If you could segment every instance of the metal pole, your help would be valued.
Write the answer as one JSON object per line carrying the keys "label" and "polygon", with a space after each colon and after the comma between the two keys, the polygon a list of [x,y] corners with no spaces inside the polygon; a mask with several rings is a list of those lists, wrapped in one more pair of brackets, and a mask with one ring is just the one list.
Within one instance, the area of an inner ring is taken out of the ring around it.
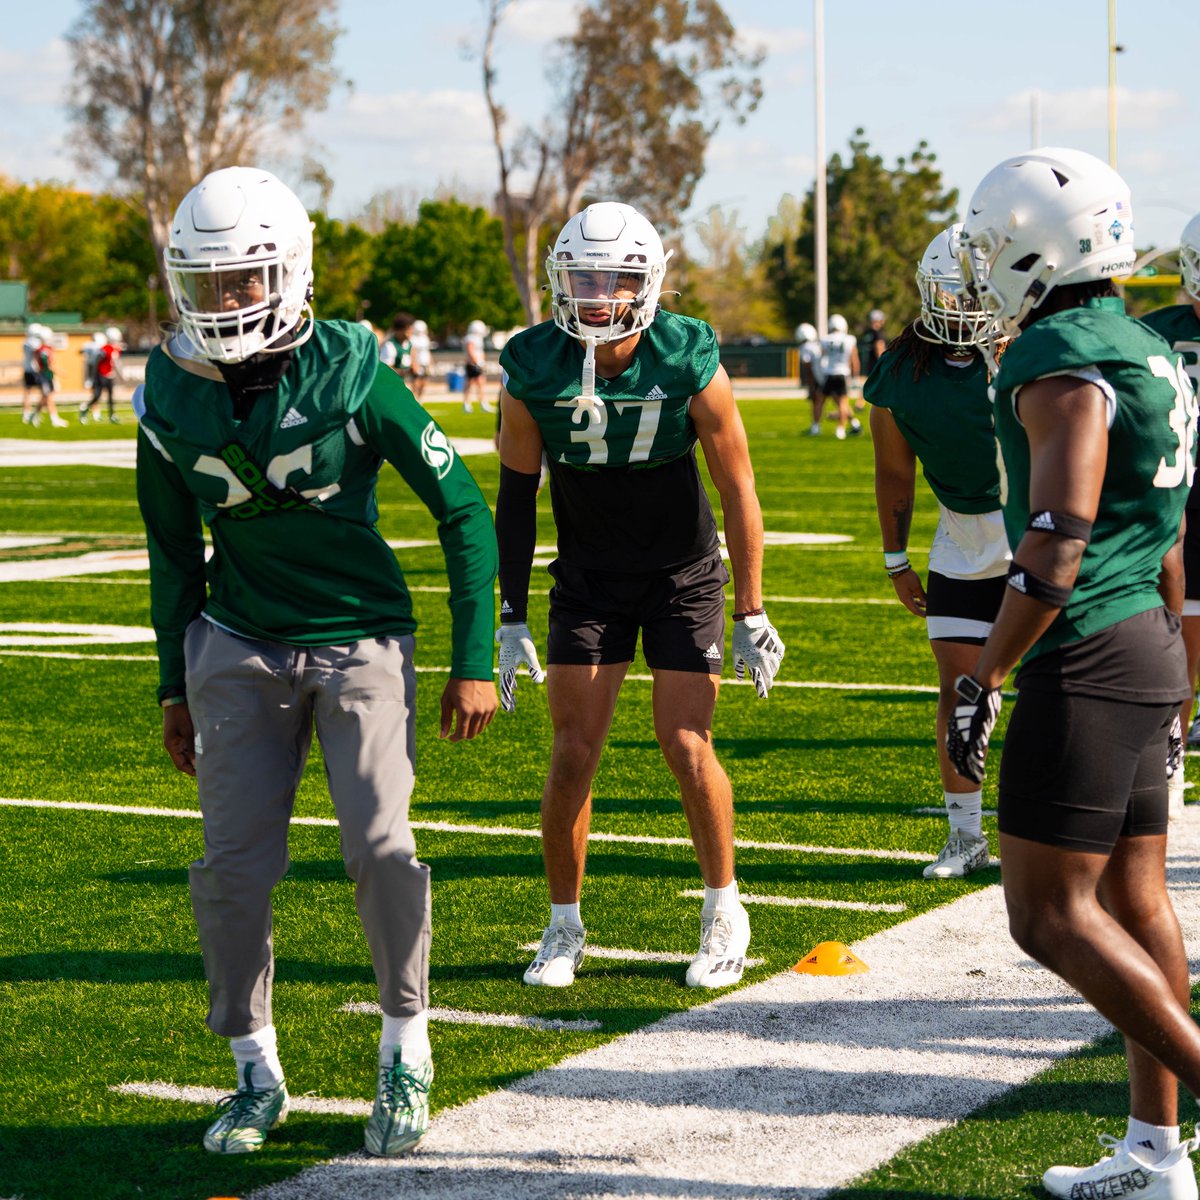
{"label": "metal pole", "polygon": [[816,293],[815,323],[819,336],[823,338],[827,335],[828,301],[827,216],[827,173],[825,144],[824,41],[823,0],[814,0],[814,12],[815,166],[814,261]]}
{"label": "metal pole", "polygon": [[1040,121],[1040,93],[1035,90],[1030,93],[1030,126],[1031,148],[1036,148],[1042,145]]}
{"label": "metal pole", "polygon": [[1117,166],[1117,113],[1116,90],[1116,56],[1120,49],[1116,41],[1116,0],[1108,0],[1108,163],[1115,170]]}

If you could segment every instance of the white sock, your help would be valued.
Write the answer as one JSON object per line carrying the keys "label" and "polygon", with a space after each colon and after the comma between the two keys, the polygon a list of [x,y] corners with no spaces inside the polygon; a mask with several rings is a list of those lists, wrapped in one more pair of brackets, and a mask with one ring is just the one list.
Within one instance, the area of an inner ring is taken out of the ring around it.
{"label": "white sock", "polygon": [[720,888],[705,886],[704,891],[703,914],[711,914],[717,911],[727,912],[737,910],[741,905],[737,881],[735,877],[730,883]]}
{"label": "white sock", "polygon": [[1180,1139],[1179,1125],[1164,1127],[1149,1124],[1129,1116],[1125,1141],[1126,1146],[1152,1165],[1164,1158],[1179,1145]]}
{"label": "white sock", "polygon": [[432,1056],[428,1031],[428,1009],[410,1017],[391,1017],[384,1014],[380,1045],[379,1060],[381,1064],[390,1065],[395,1061],[395,1052],[399,1051],[401,1062],[415,1062]]}
{"label": "white sock", "polygon": [[252,1064],[251,1085],[256,1090],[267,1090],[277,1086],[285,1079],[278,1054],[276,1028],[272,1025],[268,1025],[255,1032],[241,1037],[230,1039],[230,1045],[237,1068],[237,1086],[240,1090],[245,1084],[245,1067]]}
{"label": "white sock", "polygon": [[572,904],[551,904],[551,924],[565,924],[580,929],[584,928],[580,913],[580,905],[578,901]]}
{"label": "white sock", "polygon": [[977,839],[982,837],[982,789],[973,792],[963,793],[952,793],[944,790],[944,801],[948,816],[951,832]]}

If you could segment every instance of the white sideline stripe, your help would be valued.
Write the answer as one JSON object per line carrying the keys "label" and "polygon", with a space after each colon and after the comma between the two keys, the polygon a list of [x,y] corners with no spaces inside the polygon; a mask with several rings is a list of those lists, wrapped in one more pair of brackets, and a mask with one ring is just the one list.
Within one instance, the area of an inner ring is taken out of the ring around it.
{"label": "white sideline stripe", "polygon": [[[108,1091],[148,1099],[174,1101],[207,1106],[212,1106],[231,1093],[216,1088],[180,1085],[161,1081],[143,1082],[128,1082],[110,1086]],[[364,1100],[334,1099],[311,1096],[289,1096],[289,1110],[299,1112],[367,1117],[371,1114],[373,1103]]]}
{"label": "white sideline stripe", "polygon": [[[1112,1029],[1055,976],[1025,958],[1008,936],[1001,888],[994,884],[852,944],[870,971],[838,978],[784,972],[624,1036],[435,1117],[417,1159],[367,1162],[360,1154],[339,1158],[248,1194],[244,1200],[473,1200],[483,1196],[560,1200],[562,1196],[686,1197],[690,1200],[772,1200],[786,1195],[816,1200],[959,1120]],[[1191,813],[1170,832],[1168,878],[1192,963],[1200,956],[1200,891],[1178,886],[1200,881],[1200,820]],[[733,1138],[726,1153],[712,1153],[714,1129]]]}
{"label": "white sideline stripe", "polygon": [[[78,801],[70,802],[0,797],[0,806],[89,811],[126,815],[200,819],[201,813],[197,810],[184,810]],[[798,844],[760,842],[735,839],[734,846],[741,849],[759,849],[793,853],[807,853],[849,857],[861,857],[926,862],[934,861],[935,855],[913,851],[826,847]],[[441,821],[412,821],[412,829],[439,832],[479,834],[490,836],[519,836],[541,839],[540,829],[453,823]],[[646,845],[692,846],[691,839],[680,837],[660,837],[591,832],[588,841]],[[293,816],[290,823],[299,825],[337,827],[339,822],[334,818]]]}
{"label": "white sideline stripe", "polygon": [[[912,812],[916,814],[946,816],[946,808],[944,806],[931,806],[914,808]],[[981,810],[981,815],[986,816],[993,816],[997,815],[997,810],[985,808]]]}
{"label": "white sideline stripe", "polygon": [[[741,893],[740,898],[744,904],[789,907],[807,907],[869,912],[907,912],[908,905],[901,903],[874,903],[816,898],[754,895]],[[686,890],[679,893],[681,898],[703,898],[705,894],[703,890]]]}
{"label": "white sideline stripe", "polygon": [[763,603],[772,604],[786,603],[793,604],[837,605],[857,605],[895,607],[900,607],[898,600],[894,598],[888,599],[877,597],[824,597],[769,595],[763,595]]}
{"label": "white sideline stripe", "polygon": [[[511,1014],[485,1013],[438,1007],[428,1009],[429,1020],[443,1023],[522,1028],[527,1028],[542,1031],[587,1032],[603,1029],[601,1021],[584,1019],[559,1019]],[[338,1011],[355,1014],[382,1015],[381,1006],[376,1002],[349,1002],[340,1006]]]}
{"label": "white sideline stripe", "polygon": [[[695,955],[688,953],[643,951],[631,949],[600,947],[588,943],[585,949],[585,956],[618,961],[635,961],[665,963],[690,963]],[[744,967],[750,968],[761,965],[764,960],[760,958],[745,958]],[[541,947],[539,942],[523,943],[519,948],[526,951],[536,951]],[[693,894],[702,897],[704,892],[697,892]]]}

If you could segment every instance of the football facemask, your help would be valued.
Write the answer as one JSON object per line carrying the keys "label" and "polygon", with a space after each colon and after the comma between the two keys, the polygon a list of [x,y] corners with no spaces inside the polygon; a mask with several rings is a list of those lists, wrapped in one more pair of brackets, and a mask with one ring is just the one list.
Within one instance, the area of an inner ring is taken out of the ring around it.
{"label": "football facemask", "polygon": [[991,319],[968,289],[962,275],[958,245],[962,227],[961,223],[951,226],[936,235],[927,248],[917,269],[916,280],[921,298],[921,316],[913,331],[922,339],[954,349],[962,349],[983,345],[987,340]]}

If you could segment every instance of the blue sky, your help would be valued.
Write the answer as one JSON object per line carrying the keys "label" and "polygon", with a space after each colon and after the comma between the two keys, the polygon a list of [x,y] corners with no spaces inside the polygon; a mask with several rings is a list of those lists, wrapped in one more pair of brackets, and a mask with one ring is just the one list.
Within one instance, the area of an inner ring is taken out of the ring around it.
{"label": "blue sky", "polygon": [[[1036,92],[1042,144],[1070,145],[1107,157],[1107,0],[1008,0],[1003,4],[826,0],[827,150],[844,150],[857,125],[887,161],[909,152],[922,137],[938,155],[947,183],[961,189],[961,203],[992,164],[1031,145],[1031,94]],[[414,197],[453,182],[481,197],[493,192],[497,173],[477,64],[484,12],[480,0],[401,1],[342,0],[336,61],[355,86],[338,91],[330,108],[308,120],[304,133],[335,180],[331,214],[350,217],[376,192],[395,187]],[[1189,216],[1200,210],[1200,91],[1186,85],[1190,49],[1200,25],[1193,0],[1119,0],[1117,38],[1127,49],[1118,59],[1118,166],[1132,187],[1139,246],[1173,244]],[[725,0],[726,11],[748,43],[768,46],[764,102],[744,125],[723,124],[710,147],[706,172],[685,221],[694,224],[713,203],[735,210],[750,238],[760,237],[784,192],[803,194],[812,184],[814,163],[812,0]],[[97,186],[73,165],[64,142],[69,60],[62,36],[82,10],[77,0],[42,0],[8,12],[0,58],[0,109],[18,117],[0,124],[0,173],[23,181],[52,178]],[[540,120],[551,101],[542,66],[548,40],[573,28],[574,0],[514,0],[497,46],[498,94],[514,119]],[[1184,50],[1173,69],[1168,50],[1176,43]]]}

